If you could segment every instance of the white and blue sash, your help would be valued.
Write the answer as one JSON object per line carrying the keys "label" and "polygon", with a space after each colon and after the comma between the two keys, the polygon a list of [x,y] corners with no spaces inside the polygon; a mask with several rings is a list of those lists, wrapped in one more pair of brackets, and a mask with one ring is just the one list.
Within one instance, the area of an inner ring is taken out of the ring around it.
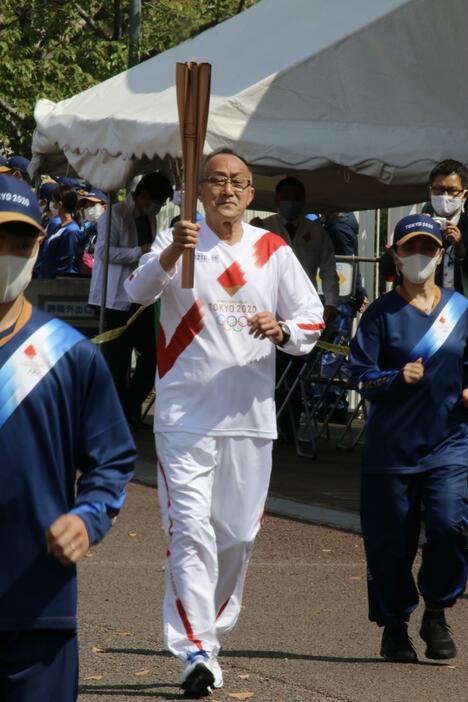
{"label": "white and blue sash", "polygon": [[421,357],[425,364],[443,345],[468,307],[468,302],[466,298],[458,293],[454,293],[445,305],[429,329],[415,346],[410,353],[409,361],[414,361]]}
{"label": "white and blue sash", "polygon": [[77,343],[84,338],[79,332],[57,319],[52,319],[35,331],[13,354],[0,369],[0,429],[22,402],[63,356],[68,351]]}

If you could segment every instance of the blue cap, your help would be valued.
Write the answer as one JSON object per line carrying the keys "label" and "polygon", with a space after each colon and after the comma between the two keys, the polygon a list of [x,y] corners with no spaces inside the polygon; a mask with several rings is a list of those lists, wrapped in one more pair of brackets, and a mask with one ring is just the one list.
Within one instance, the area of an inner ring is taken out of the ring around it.
{"label": "blue cap", "polygon": [[90,187],[90,189],[82,195],[82,200],[88,200],[96,202],[103,202],[107,204],[108,200],[107,196],[104,192],[99,190],[95,188]]}
{"label": "blue cap", "polygon": [[8,159],[8,166],[11,171],[19,171],[26,176],[28,173],[28,169],[30,162],[27,158],[20,156],[13,156]]}
{"label": "blue cap", "polygon": [[442,232],[439,225],[431,216],[424,214],[414,214],[402,218],[396,225],[393,238],[393,245],[405,243],[414,237],[423,235],[433,238],[442,248],[443,242]]}
{"label": "blue cap", "polygon": [[60,185],[64,185],[73,188],[77,190],[84,190],[84,185],[80,180],[73,178],[65,176],[57,176],[56,180]]}
{"label": "blue cap", "polygon": [[46,198],[49,200],[51,199],[53,191],[59,188],[59,184],[55,182],[46,182],[40,185],[39,192],[39,196],[42,200]]}
{"label": "blue cap", "polygon": [[2,174],[0,174],[0,225],[10,222],[21,222],[30,225],[36,229],[41,233],[45,233],[41,225],[41,213],[38,201],[35,195],[27,183],[14,177]]}

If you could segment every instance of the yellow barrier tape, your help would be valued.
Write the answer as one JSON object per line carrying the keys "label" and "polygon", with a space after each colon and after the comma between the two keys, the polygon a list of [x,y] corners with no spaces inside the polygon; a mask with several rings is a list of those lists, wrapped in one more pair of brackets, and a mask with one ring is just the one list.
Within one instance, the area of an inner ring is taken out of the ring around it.
{"label": "yellow barrier tape", "polygon": [[118,338],[125,333],[128,328],[142,313],[146,308],[146,307],[142,305],[135,312],[127,321],[125,325],[108,331],[98,335],[92,338],[91,342],[98,345],[104,343],[114,340]]}
{"label": "yellow barrier tape", "polygon": [[327,351],[340,354],[344,356],[347,356],[349,352],[349,347],[343,345],[339,345],[319,340],[316,345],[317,347]]}
{"label": "yellow barrier tape", "polygon": [[[128,328],[142,313],[147,308],[142,305],[136,311],[128,320],[125,325],[108,331],[96,336],[91,339],[92,343],[99,345],[116,339],[125,333]],[[349,352],[349,347],[343,345],[339,345],[319,340],[316,345],[317,347],[329,352],[337,353],[344,356],[347,356]]]}

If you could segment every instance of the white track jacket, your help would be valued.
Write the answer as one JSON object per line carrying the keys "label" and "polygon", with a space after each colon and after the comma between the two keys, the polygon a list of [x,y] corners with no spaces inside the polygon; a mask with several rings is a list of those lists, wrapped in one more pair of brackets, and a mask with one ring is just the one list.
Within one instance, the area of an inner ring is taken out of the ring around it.
{"label": "white track jacket", "polygon": [[247,320],[258,312],[270,311],[286,322],[292,335],[282,350],[293,355],[302,355],[311,351],[324,327],[322,315],[323,307],[313,286],[291,249],[280,236],[244,223],[243,239],[233,245],[225,244],[203,221],[195,254],[195,281],[193,289],[182,289],[180,277],[182,258],[173,270],[165,273],[159,262],[160,253],[172,242],[171,230],[161,233],[154,242],[151,252],[142,257],[139,266],[127,279],[125,287],[130,300],[147,306],[162,296],[157,356],[155,432],[186,432],[209,435],[276,438],[275,403],[275,346],[268,340],[257,339],[250,335]]}

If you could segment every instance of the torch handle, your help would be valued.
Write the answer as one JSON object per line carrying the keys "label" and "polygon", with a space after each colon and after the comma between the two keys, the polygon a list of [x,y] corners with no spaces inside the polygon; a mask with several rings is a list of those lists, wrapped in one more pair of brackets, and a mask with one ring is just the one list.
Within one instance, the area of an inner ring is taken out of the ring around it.
{"label": "torch handle", "polygon": [[[182,206],[182,216],[184,220],[195,222],[197,201],[199,172],[206,132],[209,106],[211,67],[209,63],[198,64],[194,62],[189,62],[184,64],[178,63],[176,67],[176,82],[178,107],[184,166],[184,188]],[[195,251],[190,249],[183,252],[181,283],[182,288],[193,288],[194,284]]]}

